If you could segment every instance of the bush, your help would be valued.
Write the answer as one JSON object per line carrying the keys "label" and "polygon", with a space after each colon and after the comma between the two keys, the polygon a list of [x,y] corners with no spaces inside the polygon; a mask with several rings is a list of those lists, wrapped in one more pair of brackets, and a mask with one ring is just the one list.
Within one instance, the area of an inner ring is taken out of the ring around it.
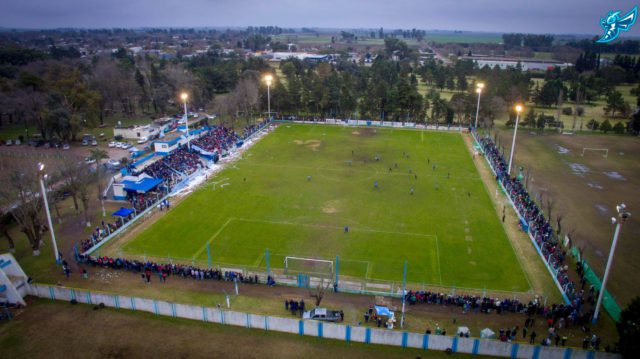
{"label": "bush", "polygon": [[587,124],[587,128],[588,128],[593,131],[597,130],[599,128],[600,124],[595,119],[591,119]]}
{"label": "bush", "polygon": [[614,133],[619,134],[624,134],[625,130],[625,126],[621,123],[623,122],[617,122],[613,127],[613,129]]}
{"label": "bush", "polygon": [[600,128],[600,130],[606,134],[607,132],[612,130],[613,127],[612,126],[609,120],[605,120],[601,123]]}
{"label": "bush", "polygon": [[114,139],[117,141],[121,141],[123,138],[123,136],[121,135],[118,135],[114,136]]}
{"label": "bush", "polygon": [[562,113],[565,115],[572,115],[573,113],[572,108],[570,107],[565,107],[562,109]]}

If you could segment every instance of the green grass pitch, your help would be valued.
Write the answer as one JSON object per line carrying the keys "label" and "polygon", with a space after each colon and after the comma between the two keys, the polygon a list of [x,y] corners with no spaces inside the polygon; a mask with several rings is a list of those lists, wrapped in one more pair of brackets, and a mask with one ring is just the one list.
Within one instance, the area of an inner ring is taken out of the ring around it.
{"label": "green grass pitch", "polygon": [[[194,259],[207,263],[206,243],[210,243],[213,262],[265,268],[265,249],[269,248],[271,268],[283,268],[285,256],[309,257],[333,260],[340,256],[339,274],[362,278],[401,281],[404,261],[408,261],[408,282],[461,287],[513,291],[528,291],[528,283],[460,134],[398,129],[383,129],[283,124],[245,153],[242,159],[232,164],[119,249],[125,254]],[[349,233],[344,233],[344,226],[349,226]]]}

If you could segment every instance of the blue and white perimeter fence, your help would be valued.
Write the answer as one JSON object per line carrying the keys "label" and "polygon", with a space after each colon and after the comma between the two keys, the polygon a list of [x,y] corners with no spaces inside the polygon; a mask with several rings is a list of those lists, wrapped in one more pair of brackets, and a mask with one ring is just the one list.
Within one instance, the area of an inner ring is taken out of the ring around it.
{"label": "blue and white perimeter fence", "polygon": [[[558,288],[566,304],[571,303],[562,286],[557,279],[557,270],[551,267],[545,258],[531,231],[527,229],[527,233],[535,248],[542,260],[545,266],[548,270],[554,282]],[[528,223],[525,219],[521,214],[513,202],[508,193],[502,182],[498,181],[498,184],[505,194],[511,205],[521,222]],[[472,134],[475,142],[480,148],[484,155],[484,150],[480,144],[480,142],[477,137],[477,133],[473,132]],[[498,175],[493,167],[491,162],[486,155],[482,157],[484,157],[486,161],[494,175]]]}
{"label": "blue and white perimeter fence", "polygon": [[39,284],[32,284],[28,293],[37,297],[65,301],[75,300],[80,303],[95,305],[102,303],[108,307],[149,312],[153,314],[256,329],[267,330],[346,341],[397,346],[401,347],[443,351],[450,349],[454,352],[503,357],[529,359],[547,358],[554,359],[618,359],[619,355],[610,353],[587,351],[575,348],[543,346],[503,342],[495,340],[424,334],[331,323],[261,315],[192,305],[180,304],[145,298],[132,297],[106,293],[96,293],[85,290]]}

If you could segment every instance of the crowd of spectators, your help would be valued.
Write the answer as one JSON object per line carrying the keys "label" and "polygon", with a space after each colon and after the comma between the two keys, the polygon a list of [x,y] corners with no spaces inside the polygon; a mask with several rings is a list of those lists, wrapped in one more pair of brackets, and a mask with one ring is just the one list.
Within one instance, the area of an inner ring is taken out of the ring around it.
{"label": "crowd of spectators", "polygon": [[507,168],[506,161],[490,138],[486,137],[480,139],[480,143],[487,158],[496,174],[496,179],[503,185],[506,190],[507,194],[515,206],[521,219],[525,222],[529,232],[531,233],[545,260],[552,269],[566,296],[573,302],[576,298],[576,288],[568,273],[568,266],[564,264],[567,255],[557,238],[552,227],[545,217],[543,212],[531,197],[520,180],[510,176],[507,172]]}
{"label": "crowd of spectators", "polygon": [[257,275],[251,276],[246,276],[239,272],[227,271],[223,271],[216,269],[205,269],[192,265],[187,265],[171,263],[167,264],[157,263],[150,261],[145,261],[131,260],[123,258],[114,258],[105,256],[97,257],[86,255],[79,255],[79,262],[95,267],[109,268],[116,270],[123,270],[141,274],[147,283],[151,281],[151,274],[155,274],[164,282],[167,277],[174,276],[199,280],[238,281],[242,283],[250,284],[259,283]]}

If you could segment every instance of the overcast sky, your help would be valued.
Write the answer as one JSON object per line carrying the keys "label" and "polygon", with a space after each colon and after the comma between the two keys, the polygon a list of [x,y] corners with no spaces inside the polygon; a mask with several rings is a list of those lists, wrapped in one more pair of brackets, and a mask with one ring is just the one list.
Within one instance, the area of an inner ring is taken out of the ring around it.
{"label": "overcast sky", "polygon": [[[638,0],[319,0],[156,0],[2,0],[0,8],[0,26],[16,28],[45,28],[68,27],[98,28],[155,26],[170,27],[274,25],[285,27],[375,28],[381,26],[387,28],[493,31],[498,32],[567,33],[600,34],[599,20],[610,10],[621,10],[624,14],[638,4]],[[640,36],[640,20],[632,30],[622,36]]]}

